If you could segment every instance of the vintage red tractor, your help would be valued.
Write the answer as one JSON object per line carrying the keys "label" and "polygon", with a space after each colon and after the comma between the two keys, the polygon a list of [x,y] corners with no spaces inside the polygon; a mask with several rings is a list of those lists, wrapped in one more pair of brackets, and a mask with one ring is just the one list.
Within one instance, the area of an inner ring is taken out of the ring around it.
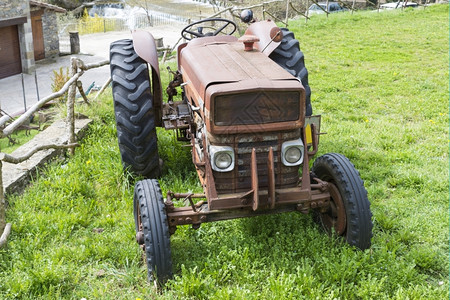
{"label": "vintage red tractor", "polygon": [[[147,31],[134,31],[132,40],[120,40],[111,44],[110,58],[113,96],[119,146],[124,167],[146,178],[135,185],[134,198],[134,213],[137,241],[145,252],[149,279],[163,282],[172,276],[170,235],[175,233],[177,226],[190,224],[195,228],[206,222],[294,211],[305,213],[312,212],[327,231],[344,237],[349,244],[364,250],[370,246],[372,231],[371,212],[366,190],[358,172],[347,158],[338,153],[328,153],[316,159],[310,171],[309,162],[318,150],[321,117],[312,115],[308,74],[298,42],[290,30],[278,27],[273,21],[255,21],[246,15],[244,19],[250,24],[241,38],[233,36],[237,25],[232,21],[220,18],[208,19],[193,23],[183,29],[181,35],[188,41],[177,48],[178,68],[167,89],[168,100],[164,103],[157,52],[153,36]],[[169,192],[163,197],[157,178],[160,172],[156,127],[175,130],[179,141],[190,143],[193,161],[203,190],[201,194]],[[173,199],[184,199],[189,205],[182,207],[173,206]],[[182,91],[180,100],[174,101],[178,89]]]}

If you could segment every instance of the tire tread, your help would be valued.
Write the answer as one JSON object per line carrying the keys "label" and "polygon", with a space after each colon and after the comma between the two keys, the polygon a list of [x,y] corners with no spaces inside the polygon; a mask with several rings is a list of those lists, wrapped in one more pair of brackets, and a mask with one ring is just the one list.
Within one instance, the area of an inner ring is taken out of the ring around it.
{"label": "tire tread", "polygon": [[110,65],[112,82],[114,105],[119,145],[123,164],[125,169],[129,168],[131,172],[137,175],[141,175],[147,178],[156,178],[159,174],[159,157],[157,149],[157,138],[155,124],[155,118],[148,66],[146,62],[139,57],[134,50],[132,41],[128,39],[113,42],[110,47]]}
{"label": "tire tread", "polygon": [[304,59],[304,55],[299,46],[299,41],[295,38],[294,33],[290,31],[286,28],[281,28],[283,34],[283,38],[279,46],[271,53],[269,57],[275,62],[282,67],[292,75],[300,80],[305,89],[306,116],[312,116],[311,95],[311,90],[309,86],[308,79],[308,72],[305,66]]}
{"label": "tire tread", "polygon": [[146,179],[138,182],[135,187],[135,196],[134,194],[136,230],[139,228],[136,216],[138,208],[141,216],[141,221],[143,226],[145,253],[149,281],[156,280],[162,284],[172,277],[172,265],[170,241],[170,237],[167,216],[161,190],[158,181],[154,179]]}
{"label": "tire tread", "polygon": [[351,245],[359,248],[363,250],[369,248],[371,243],[373,222],[371,221],[372,215],[366,189],[359,173],[354,166],[344,155],[336,153],[328,153],[315,160],[313,167],[312,172],[320,178],[327,180],[333,180],[340,192],[344,202],[347,219],[347,228],[345,234],[347,242]]}

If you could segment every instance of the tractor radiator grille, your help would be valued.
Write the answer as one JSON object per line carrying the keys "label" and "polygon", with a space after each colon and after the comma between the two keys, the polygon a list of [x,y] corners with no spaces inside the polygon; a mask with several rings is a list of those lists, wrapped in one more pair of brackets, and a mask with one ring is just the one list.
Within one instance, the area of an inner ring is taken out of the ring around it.
{"label": "tractor radiator grille", "polygon": [[267,165],[269,150],[272,146],[274,154],[274,164],[276,188],[284,188],[293,187],[298,184],[299,174],[299,166],[292,167],[288,167],[282,164],[281,159],[281,146],[283,142],[300,138],[300,130],[276,133],[267,133],[263,135],[247,134],[243,134],[232,137],[228,136],[224,138],[220,138],[214,137],[215,145],[222,145],[233,146],[235,154],[235,169],[229,172],[213,172],[215,180],[216,189],[219,194],[242,192],[247,191],[251,189],[251,157],[252,147],[256,150],[257,169],[259,186],[260,190],[267,189],[268,183]]}
{"label": "tractor radiator grille", "polygon": [[300,112],[300,92],[296,91],[259,91],[256,92],[221,95],[215,97],[214,102],[214,121],[216,125],[223,126],[240,125],[263,124],[294,121],[299,120]]}

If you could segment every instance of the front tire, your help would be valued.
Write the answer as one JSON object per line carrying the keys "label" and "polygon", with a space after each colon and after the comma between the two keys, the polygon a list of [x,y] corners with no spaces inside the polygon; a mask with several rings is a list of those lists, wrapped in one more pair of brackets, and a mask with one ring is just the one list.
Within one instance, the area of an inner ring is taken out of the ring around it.
{"label": "front tire", "polygon": [[[148,280],[151,282],[155,280],[162,284],[172,277],[172,264],[170,242],[170,236],[168,222],[161,190],[158,181],[154,179],[152,180],[147,179],[140,181],[135,185],[134,198],[134,215],[136,231],[138,242],[142,244],[148,271]],[[138,240],[143,239],[141,242]]]}
{"label": "front tire", "polygon": [[110,64],[114,105],[119,147],[123,165],[125,169],[129,168],[131,172],[137,175],[141,175],[147,178],[155,178],[159,176],[159,158],[157,146],[157,138],[155,124],[155,119],[153,97],[151,89],[148,66],[146,62],[137,55],[134,49],[132,41],[127,39],[113,42],[110,47]]}
{"label": "front tire", "polygon": [[271,59],[295,77],[301,80],[303,86],[304,86],[306,95],[305,99],[306,105],[306,116],[312,116],[311,95],[311,90],[308,81],[308,72],[305,66],[304,55],[302,51],[300,51],[299,45],[299,41],[295,38],[294,33],[290,31],[286,28],[281,28],[283,34],[283,38],[280,44],[269,56]]}
{"label": "front tire", "polygon": [[363,250],[369,248],[371,244],[372,230],[373,225],[371,220],[372,214],[370,210],[370,204],[364,184],[353,164],[343,155],[335,153],[328,153],[316,159],[312,168],[312,173],[321,180],[328,182],[331,199],[330,207],[324,212],[318,212],[319,221],[327,232],[331,233],[334,230],[338,235],[343,236],[350,245],[355,246]]}

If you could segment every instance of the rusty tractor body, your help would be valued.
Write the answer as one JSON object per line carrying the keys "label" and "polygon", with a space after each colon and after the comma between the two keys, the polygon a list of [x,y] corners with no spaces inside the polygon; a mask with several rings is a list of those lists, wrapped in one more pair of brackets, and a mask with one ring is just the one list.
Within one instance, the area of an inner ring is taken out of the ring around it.
{"label": "rusty tractor body", "polygon": [[[124,167],[148,178],[137,183],[135,188],[134,207],[137,240],[146,253],[149,278],[163,282],[172,275],[171,266],[170,237],[179,225],[191,225],[196,229],[203,223],[236,218],[293,211],[305,213],[312,211],[326,230],[344,236],[351,245],[364,249],[370,246],[372,223],[367,193],[357,171],[343,155],[332,153],[320,156],[310,171],[309,162],[318,151],[320,128],[320,116],[312,116],[309,84],[302,54],[292,32],[278,28],[273,21],[252,22],[241,39],[231,35],[237,26],[227,19],[208,19],[191,24],[182,31],[182,36],[189,41],[178,47],[178,68],[166,90],[169,101],[163,102],[157,53],[153,38],[149,32],[133,32],[133,40],[117,41],[111,45],[111,69],[115,110],[120,150]],[[190,143],[193,163],[204,192],[199,194],[168,191],[165,201],[156,178],[159,174],[159,162],[155,126],[176,131],[178,140]],[[189,206],[175,207],[173,199],[185,199]],[[173,100],[181,89],[181,100]]]}

